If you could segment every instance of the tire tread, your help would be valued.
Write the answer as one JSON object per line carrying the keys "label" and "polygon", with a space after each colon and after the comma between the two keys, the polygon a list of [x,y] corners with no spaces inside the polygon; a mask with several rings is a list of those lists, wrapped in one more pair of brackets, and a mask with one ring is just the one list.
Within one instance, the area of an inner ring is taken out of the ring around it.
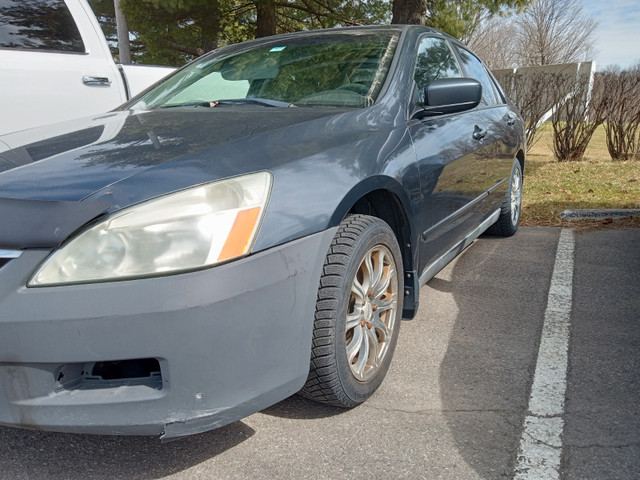
{"label": "tire tread", "polygon": [[348,397],[340,387],[334,350],[330,346],[336,335],[335,326],[336,305],[339,303],[342,290],[338,287],[344,281],[344,277],[350,257],[356,246],[360,237],[367,229],[375,224],[376,218],[362,215],[353,215],[346,218],[340,226],[331,244],[323,266],[323,273],[318,291],[314,323],[310,369],[308,378],[300,393],[304,397],[330,405],[349,408],[359,404]]}

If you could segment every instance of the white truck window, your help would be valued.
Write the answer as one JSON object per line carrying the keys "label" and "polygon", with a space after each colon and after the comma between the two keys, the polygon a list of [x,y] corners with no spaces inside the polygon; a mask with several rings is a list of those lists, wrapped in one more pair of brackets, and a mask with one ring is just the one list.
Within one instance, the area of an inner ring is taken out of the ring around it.
{"label": "white truck window", "polygon": [[63,0],[0,0],[0,48],[5,48],[29,50],[43,50],[74,53],[85,53],[85,48],[79,32],[71,14]]}

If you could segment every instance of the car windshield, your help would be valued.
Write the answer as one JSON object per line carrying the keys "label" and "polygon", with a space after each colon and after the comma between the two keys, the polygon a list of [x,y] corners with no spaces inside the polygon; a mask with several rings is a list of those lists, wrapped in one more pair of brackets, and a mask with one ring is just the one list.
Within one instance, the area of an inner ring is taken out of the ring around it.
{"label": "car windshield", "polygon": [[206,56],[183,69],[143,96],[129,108],[136,110],[192,106],[244,105],[283,106],[365,107],[373,104],[385,81],[398,40],[398,31],[370,31],[368,32],[293,36],[245,48],[240,45],[231,52],[227,51]]}

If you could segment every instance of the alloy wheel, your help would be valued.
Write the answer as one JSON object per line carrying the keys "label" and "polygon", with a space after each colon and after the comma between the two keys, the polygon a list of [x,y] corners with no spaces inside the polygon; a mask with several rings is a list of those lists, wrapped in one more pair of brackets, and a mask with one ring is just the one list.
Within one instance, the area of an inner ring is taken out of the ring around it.
{"label": "alloy wheel", "polygon": [[392,337],[397,314],[397,305],[398,285],[396,267],[393,256],[387,247],[378,244],[366,253],[357,271],[351,287],[346,322],[346,343],[347,359],[352,373],[357,380],[364,382],[373,377],[379,369],[388,350]]}

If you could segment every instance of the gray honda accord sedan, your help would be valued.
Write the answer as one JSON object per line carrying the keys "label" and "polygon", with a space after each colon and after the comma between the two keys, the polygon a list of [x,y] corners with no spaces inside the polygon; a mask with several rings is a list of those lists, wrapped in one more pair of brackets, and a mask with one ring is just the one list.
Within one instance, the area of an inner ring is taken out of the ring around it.
{"label": "gray honda accord sedan", "polygon": [[485,231],[502,236],[514,235],[519,225],[525,152],[524,123],[483,63],[465,46],[438,31],[416,26],[378,26],[314,31],[272,37],[221,48],[194,61],[119,108],[103,115],[0,136],[0,425],[65,432],[159,435],[165,440],[220,427],[297,393],[339,407],[356,407],[375,392],[390,366],[402,319],[411,319],[417,311],[420,287]]}

